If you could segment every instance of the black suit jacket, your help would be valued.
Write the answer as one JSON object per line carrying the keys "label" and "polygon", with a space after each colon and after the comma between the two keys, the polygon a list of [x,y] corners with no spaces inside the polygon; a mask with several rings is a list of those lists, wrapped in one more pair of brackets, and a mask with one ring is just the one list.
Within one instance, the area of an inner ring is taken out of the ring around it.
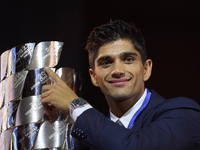
{"label": "black suit jacket", "polygon": [[101,113],[96,110],[97,109],[92,108],[86,111],[79,116],[73,128],[72,132],[72,136],[79,140],[86,145],[95,150],[166,150],[200,150],[200,106],[194,101],[190,99],[183,97],[174,98],[170,99],[165,99],[158,94],[154,91],[152,91],[152,95],[148,105],[140,115],[138,119],[132,129],[126,129],[111,121]]}

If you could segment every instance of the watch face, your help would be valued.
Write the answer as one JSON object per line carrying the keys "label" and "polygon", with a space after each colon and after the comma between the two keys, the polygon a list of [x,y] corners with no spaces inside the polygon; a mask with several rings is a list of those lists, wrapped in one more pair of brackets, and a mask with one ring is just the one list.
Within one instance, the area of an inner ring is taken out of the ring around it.
{"label": "watch face", "polygon": [[87,105],[87,101],[86,101],[81,98],[80,98],[73,100],[70,104],[69,106],[70,116],[72,116],[73,110],[79,107],[83,107],[86,103]]}
{"label": "watch face", "polygon": [[76,99],[75,102],[75,104],[82,105],[86,104],[86,103],[83,99],[79,98],[81,99]]}

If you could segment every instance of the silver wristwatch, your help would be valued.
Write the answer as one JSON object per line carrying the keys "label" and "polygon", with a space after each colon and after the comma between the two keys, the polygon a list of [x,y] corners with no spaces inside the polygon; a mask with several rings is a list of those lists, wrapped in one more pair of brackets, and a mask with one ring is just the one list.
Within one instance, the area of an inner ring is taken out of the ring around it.
{"label": "silver wristwatch", "polygon": [[85,100],[81,98],[77,98],[79,99],[75,99],[70,103],[69,108],[70,117],[72,115],[73,111],[77,108],[82,107],[87,104],[89,103]]}

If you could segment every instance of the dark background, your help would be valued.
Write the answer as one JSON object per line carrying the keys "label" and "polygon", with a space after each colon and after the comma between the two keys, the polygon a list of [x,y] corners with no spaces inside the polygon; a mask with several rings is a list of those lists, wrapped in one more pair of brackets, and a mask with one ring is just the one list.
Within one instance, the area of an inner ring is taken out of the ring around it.
{"label": "dark background", "polygon": [[71,67],[82,73],[83,81],[83,89],[82,96],[100,111],[106,114],[108,109],[105,99],[100,90],[91,84],[88,71],[89,67],[88,65],[87,54],[84,50],[84,44],[90,31],[95,27],[112,20],[121,19],[128,22],[133,22],[142,32],[146,40],[146,45],[148,53],[148,58],[153,59],[153,70],[151,78],[147,81],[146,86],[150,89],[154,89],[164,97],[168,98],[180,96],[184,96],[192,98],[200,104],[199,80],[200,70],[200,62],[199,58],[200,54],[199,48],[200,38],[199,31],[200,23],[200,0],[153,0],[149,1],[145,0],[103,0],[99,1],[91,0],[53,0],[34,0],[18,1],[0,0],[0,51],[1,53],[18,45],[29,42],[56,41],[64,41],[64,46],[59,63],[56,68],[65,67]]}

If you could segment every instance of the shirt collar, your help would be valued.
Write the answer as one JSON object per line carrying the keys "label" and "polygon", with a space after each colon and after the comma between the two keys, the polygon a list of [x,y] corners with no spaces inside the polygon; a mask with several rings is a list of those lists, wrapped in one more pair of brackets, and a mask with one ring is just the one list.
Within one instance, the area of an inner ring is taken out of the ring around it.
{"label": "shirt collar", "polygon": [[147,90],[145,87],[145,90],[143,94],[140,98],[127,112],[120,118],[116,117],[110,110],[110,119],[114,122],[115,122],[119,119],[126,128],[128,127],[130,121],[133,116],[142,105],[145,98],[147,94]]}

